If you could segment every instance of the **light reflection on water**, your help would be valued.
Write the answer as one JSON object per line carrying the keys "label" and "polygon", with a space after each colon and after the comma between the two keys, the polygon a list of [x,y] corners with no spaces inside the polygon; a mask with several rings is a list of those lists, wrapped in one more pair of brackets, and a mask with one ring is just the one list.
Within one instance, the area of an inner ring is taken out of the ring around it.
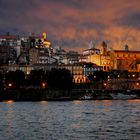
{"label": "light reflection on water", "polygon": [[42,139],[47,140],[96,140],[94,139],[101,140],[116,140],[114,139],[121,140],[139,140],[140,136],[140,100],[103,100],[101,101],[84,101],[52,102],[43,101],[39,102],[0,102],[0,140],[38,140]]}

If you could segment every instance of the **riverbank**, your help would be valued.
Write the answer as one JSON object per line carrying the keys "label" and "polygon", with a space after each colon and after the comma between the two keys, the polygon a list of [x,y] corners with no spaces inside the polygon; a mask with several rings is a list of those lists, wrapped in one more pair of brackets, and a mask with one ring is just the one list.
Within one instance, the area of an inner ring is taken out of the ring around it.
{"label": "riverbank", "polygon": [[134,90],[116,90],[98,89],[82,89],[64,90],[54,90],[29,88],[22,88],[18,89],[7,89],[0,92],[0,101],[8,100],[21,101],[39,101],[43,100],[50,101],[61,101],[78,100],[104,100],[123,99],[140,99],[140,89]]}

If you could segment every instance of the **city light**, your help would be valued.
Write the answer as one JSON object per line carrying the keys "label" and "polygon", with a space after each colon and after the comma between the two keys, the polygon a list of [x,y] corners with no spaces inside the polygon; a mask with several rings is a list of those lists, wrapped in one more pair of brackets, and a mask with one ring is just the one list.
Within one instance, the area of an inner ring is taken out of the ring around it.
{"label": "city light", "polygon": [[12,83],[10,83],[9,82],[8,87],[12,87]]}
{"label": "city light", "polygon": [[46,88],[46,83],[44,82],[41,84],[42,88]]}
{"label": "city light", "polygon": [[29,75],[30,73],[28,70],[26,74]]}
{"label": "city light", "polygon": [[43,101],[42,99],[41,104],[47,104],[48,102],[44,100]]}
{"label": "city light", "polygon": [[107,86],[107,83],[102,84],[105,86]]}
{"label": "city light", "polygon": [[134,74],[132,75],[133,79],[136,75]]}
{"label": "city light", "polygon": [[139,86],[140,85],[137,81],[136,86]]}
{"label": "city light", "polygon": [[14,102],[13,100],[4,100],[3,102],[9,103],[10,104]]}

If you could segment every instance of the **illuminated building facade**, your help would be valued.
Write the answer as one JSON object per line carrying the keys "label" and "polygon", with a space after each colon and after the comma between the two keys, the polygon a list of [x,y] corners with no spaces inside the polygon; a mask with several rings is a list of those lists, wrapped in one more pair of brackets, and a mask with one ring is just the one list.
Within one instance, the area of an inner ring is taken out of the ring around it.
{"label": "illuminated building facade", "polygon": [[94,47],[88,49],[83,51],[83,55],[81,56],[80,57],[79,61],[83,62],[81,61],[87,62],[91,62],[99,66],[103,67],[104,72],[105,71],[110,71],[108,70],[112,69],[113,65],[112,67],[112,60],[108,51],[107,50],[107,46],[105,42],[104,43],[103,41],[101,50],[99,49],[97,49]]}
{"label": "illuminated building facade", "polygon": [[[131,72],[140,72],[140,51],[133,51],[129,50],[128,46],[126,44],[125,49],[126,50],[108,50],[107,46],[105,42],[103,42],[100,50],[99,53],[89,53],[85,55],[85,53],[84,52],[82,57],[81,55],[80,61],[90,62],[94,63],[99,66],[103,67],[104,72],[105,71],[114,70],[127,70]],[[91,48],[95,50],[97,49],[93,48]]]}
{"label": "illuminated building facade", "polygon": [[114,57],[115,55],[114,60],[115,60],[114,63],[115,61],[114,67],[115,65],[114,69],[121,70],[127,70],[131,72],[140,72],[140,51],[133,51],[119,50],[115,50],[114,53]]}
{"label": "illuminated building facade", "polygon": [[88,63],[82,62],[83,63],[79,62],[81,63],[70,64],[56,65],[58,66],[53,65],[55,66],[51,66],[51,68],[61,68],[61,69],[63,68],[68,69],[71,73],[73,77],[73,82],[78,83],[84,83],[88,82],[88,78],[87,76],[94,73],[94,71],[101,71],[102,69],[103,68],[92,63]]}
{"label": "illuminated building facade", "polygon": [[73,77],[73,82],[76,83],[84,83],[88,82],[88,77],[86,76],[90,76],[89,75],[94,73],[94,71],[101,71],[102,69],[103,68],[92,63],[77,63],[75,64],[64,64],[60,65],[56,64],[44,65],[40,64],[32,65],[20,65],[14,64],[16,65],[11,65],[10,67],[8,66],[4,69],[7,71],[13,71],[20,70],[24,72],[25,74],[29,74],[31,71],[32,70],[37,70],[41,69],[45,71],[49,71],[54,68],[59,69],[68,69],[71,73]]}
{"label": "illuminated building facade", "polygon": [[[30,65],[38,64],[43,65],[57,64],[58,65],[74,65],[80,62],[81,64],[82,62],[91,63],[89,62],[96,64],[96,66],[102,67],[103,71],[118,70],[127,70],[131,72],[140,72],[140,51],[133,51],[129,50],[128,46],[126,45],[124,50],[115,50],[111,49],[107,46],[106,42],[103,41],[100,47],[102,47],[99,49],[95,48],[95,46],[93,42],[89,43],[89,48],[83,51],[82,55],[80,55],[76,52],[72,51],[67,52],[60,47],[58,48],[53,48],[50,41],[47,41],[46,36],[47,38],[46,33],[44,33],[40,36],[31,35],[27,37],[11,36],[8,32],[5,36],[0,36],[0,65],[6,64],[11,66],[15,64]],[[80,69],[80,64],[79,66],[79,71]]]}

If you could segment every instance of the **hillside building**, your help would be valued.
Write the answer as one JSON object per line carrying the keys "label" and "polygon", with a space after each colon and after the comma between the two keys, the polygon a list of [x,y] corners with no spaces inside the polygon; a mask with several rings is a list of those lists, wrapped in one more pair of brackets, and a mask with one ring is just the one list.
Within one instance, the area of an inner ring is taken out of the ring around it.
{"label": "hillside building", "polygon": [[[83,55],[81,56],[80,57],[79,61],[90,62],[94,63],[99,66],[103,67],[103,70],[106,71],[115,70],[119,70],[123,71],[126,70],[132,72],[140,72],[140,51],[137,51],[129,50],[128,45],[126,45],[124,50],[117,50],[109,49],[106,44],[107,43],[103,42],[99,51],[96,51],[99,49],[92,48],[92,51],[88,49],[83,51]],[[89,53],[85,53],[85,52],[89,52]],[[93,53],[90,53],[91,51]]]}

